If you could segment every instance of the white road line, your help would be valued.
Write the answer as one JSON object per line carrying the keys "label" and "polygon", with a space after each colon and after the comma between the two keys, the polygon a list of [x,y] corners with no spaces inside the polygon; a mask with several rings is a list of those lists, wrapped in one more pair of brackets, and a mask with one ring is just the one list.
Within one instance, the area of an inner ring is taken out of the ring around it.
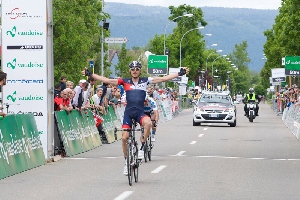
{"label": "white road line", "polygon": [[130,196],[133,192],[134,191],[126,191],[124,192],[120,195],[113,200],[123,200]]}
{"label": "white road line", "polygon": [[205,131],[209,129],[207,128],[202,129]]}
{"label": "white road line", "polygon": [[175,155],[178,156],[183,156],[181,155],[187,151],[180,151],[180,152]]}
{"label": "white road line", "polygon": [[152,173],[158,173],[163,170],[163,169],[167,167],[166,165],[162,165],[160,166],[151,172]]}
{"label": "white road line", "polygon": [[271,160],[280,161],[284,161],[288,159],[273,159]]}
{"label": "white road line", "polygon": [[199,134],[198,138],[199,137],[203,137],[205,135],[203,134]]}
{"label": "white road line", "polygon": [[103,158],[114,159],[119,157],[105,157]]}
{"label": "white road line", "polygon": [[92,159],[90,158],[65,158],[63,159],[76,160],[81,160]]}
{"label": "white road line", "polygon": [[197,141],[193,141],[189,144],[196,144]]}
{"label": "white road line", "polygon": [[232,159],[238,159],[242,157],[225,157],[223,158]]}
{"label": "white road line", "polygon": [[249,158],[247,159],[256,160],[263,160],[267,158]]}

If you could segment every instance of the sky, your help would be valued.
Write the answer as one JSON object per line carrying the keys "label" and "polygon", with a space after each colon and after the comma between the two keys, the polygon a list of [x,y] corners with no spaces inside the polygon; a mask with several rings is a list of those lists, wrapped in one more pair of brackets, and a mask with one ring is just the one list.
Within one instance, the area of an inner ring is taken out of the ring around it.
{"label": "sky", "polygon": [[185,4],[197,7],[218,7],[239,8],[243,8],[264,9],[278,9],[281,5],[281,0],[104,0],[104,2],[114,2],[130,4],[137,4],[147,6],[161,6],[165,7],[172,6],[177,6]]}

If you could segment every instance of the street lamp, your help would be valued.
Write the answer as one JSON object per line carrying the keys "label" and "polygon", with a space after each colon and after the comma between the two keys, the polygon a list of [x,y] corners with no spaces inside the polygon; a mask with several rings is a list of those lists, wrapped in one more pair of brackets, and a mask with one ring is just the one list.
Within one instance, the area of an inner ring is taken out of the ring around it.
{"label": "street lamp", "polygon": [[184,34],[181,38],[180,43],[180,68],[181,66],[181,48],[182,40],[186,34],[194,30],[202,29],[205,27],[199,27],[189,30],[186,32]]}
{"label": "street lamp", "polygon": [[213,60],[212,65],[212,78],[213,76],[213,71],[214,73],[213,68],[214,63],[218,58],[222,57],[226,57],[228,55],[221,55],[219,56]]}
{"label": "street lamp", "polygon": [[[209,57],[213,54],[215,53],[215,52],[211,52],[208,56],[206,60],[206,72],[207,70],[207,66]],[[223,51],[221,50],[217,50],[216,52],[219,53]],[[207,82],[208,84],[207,79],[205,85],[207,91]],[[215,45],[217,45],[216,43]]]}
{"label": "street lamp", "polygon": [[169,21],[165,28],[164,35],[164,54],[165,56],[166,46],[166,32],[167,28],[171,22],[179,18],[184,17],[191,17],[194,15],[192,14],[186,14],[184,15],[175,17],[174,19],[170,20]]}

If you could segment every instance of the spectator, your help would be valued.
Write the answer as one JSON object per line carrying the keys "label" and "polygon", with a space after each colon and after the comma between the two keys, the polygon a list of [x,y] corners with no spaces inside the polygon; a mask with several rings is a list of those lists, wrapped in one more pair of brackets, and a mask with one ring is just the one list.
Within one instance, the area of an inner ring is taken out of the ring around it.
{"label": "spectator", "polygon": [[66,84],[66,88],[68,88],[73,89],[74,87],[74,83],[71,81],[67,81]]}
{"label": "spectator", "polygon": [[61,88],[61,84],[59,83],[55,86],[54,93],[54,98],[58,96],[60,96],[60,92],[62,91]]}
{"label": "spectator", "polygon": [[158,91],[159,90],[159,86],[155,86],[154,90],[152,87],[153,93],[153,98],[156,100],[160,99],[160,95]]}
{"label": "spectator", "polygon": [[122,96],[124,93],[125,92],[124,89],[123,85],[119,85],[118,87],[120,90],[120,95]]}
{"label": "spectator", "polygon": [[116,104],[117,106],[120,99],[121,95],[120,96],[121,92],[119,88],[118,88],[115,93],[114,97],[109,101],[109,104],[114,106],[115,109]]}
{"label": "spectator", "polygon": [[66,87],[66,76],[62,76],[60,80],[61,87],[61,91],[63,91]]}
{"label": "spectator", "polygon": [[104,114],[104,110],[103,103],[101,100],[101,97],[103,93],[103,88],[99,87],[101,88],[97,88],[96,90],[96,94],[91,97],[90,100],[90,104],[93,106],[91,107],[97,109],[101,112],[100,113]]}
{"label": "spectator", "polygon": [[70,98],[68,97],[69,95],[69,91],[66,89],[61,92],[61,98],[57,98],[57,101],[56,102],[58,106],[56,110],[57,111],[64,110],[68,112],[68,113],[72,111],[73,109],[71,105],[70,107]]}
{"label": "spectator", "polygon": [[83,90],[87,84],[87,81],[83,79],[81,80],[80,80],[78,84],[74,89],[75,93],[76,92],[74,97],[73,99],[73,103],[77,109],[81,110],[83,103],[83,91],[85,90]]}
{"label": "spectator", "polygon": [[[0,72],[0,85],[1,87],[5,86],[6,84],[7,74],[1,71]],[[2,108],[3,109],[1,105],[0,108],[1,112],[0,110],[0,117],[1,115],[4,119],[6,116],[7,115],[3,112]],[[2,87],[1,89],[2,92]]]}

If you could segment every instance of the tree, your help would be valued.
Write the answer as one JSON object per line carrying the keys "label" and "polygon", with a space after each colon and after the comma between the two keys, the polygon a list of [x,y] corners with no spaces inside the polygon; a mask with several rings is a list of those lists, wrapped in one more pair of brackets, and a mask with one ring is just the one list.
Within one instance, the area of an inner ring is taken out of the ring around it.
{"label": "tree", "polygon": [[[197,75],[197,71],[199,67],[204,65],[205,61],[203,54],[205,47],[203,36],[198,30],[194,30],[188,33],[183,37],[186,32],[192,29],[197,28],[199,23],[203,26],[207,25],[203,18],[203,13],[201,8],[192,7],[188,5],[184,4],[177,7],[171,6],[169,7],[171,15],[169,18],[170,21],[177,17],[176,23],[177,21],[178,26],[174,29],[172,34],[166,36],[166,47],[169,51],[169,67],[179,67],[180,63],[180,42],[182,38],[182,46],[181,50],[182,66],[188,67],[190,68],[190,72],[188,76],[191,80]],[[164,55],[164,35],[155,35],[153,39],[152,38],[147,46],[149,51],[157,55]],[[193,17],[178,17],[188,13],[193,14]]]}
{"label": "tree", "polygon": [[233,74],[232,75],[235,90],[233,92],[242,94],[247,92],[250,87],[251,76],[250,71],[248,67],[248,62],[249,64],[250,60],[248,56],[247,49],[248,46],[247,41],[244,41],[240,44],[236,44],[234,49],[232,53],[228,56],[232,62],[233,63],[238,67],[238,70],[234,70]]}
{"label": "tree", "polygon": [[117,65],[115,65],[116,72],[117,76],[127,78],[131,77],[130,76],[130,74],[128,68],[129,63],[134,59],[130,56],[127,56],[127,51],[125,42],[122,46],[121,51],[118,57],[119,57],[119,60]]}
{"label": "tree", "polygon": [[102,12],[102,2],[97,0],[53,0],[54,38],[54,65],[55,69],[54,71],[55,81],[58,82],[60,77],[63,75],[67,76],[67,79],[76,83],[82,78],[80,71],[87,66],[87,59],[95,58],[100,48],[100,29],[99,22],[103,19],[109,18],[109,15]]}

